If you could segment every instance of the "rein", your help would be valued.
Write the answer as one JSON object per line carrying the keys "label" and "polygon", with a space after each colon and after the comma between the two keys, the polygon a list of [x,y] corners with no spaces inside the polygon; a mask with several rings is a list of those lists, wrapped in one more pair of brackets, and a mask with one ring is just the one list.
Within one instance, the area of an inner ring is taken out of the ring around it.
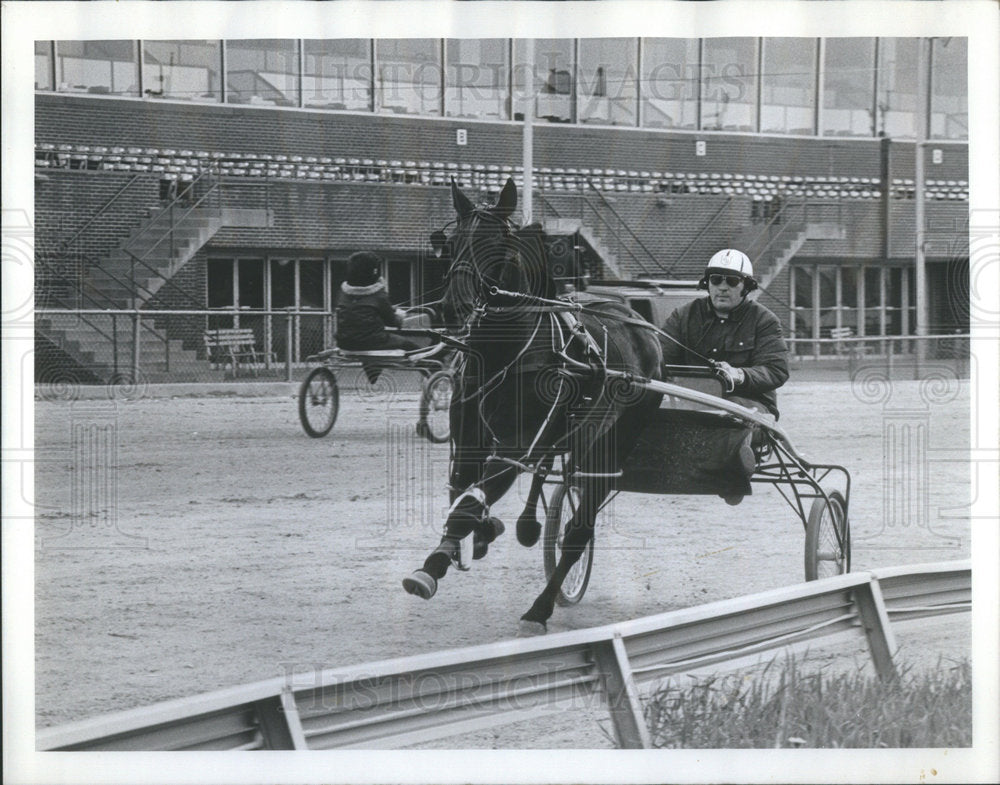
{"label": "rein", "polygon": [[[608,318],[653,332],[659,336],[672,342],[706,362],[707,366],[714,367],[715,361],[705,356],[679,341],[654,325],[642,319],[635,319],[618,314],[599,311],[591,306],[564,300],[553,300],[519,292],[512,292],[500,289],[496,286],[492,286],[489,291],[490,296],[501,296],[522,301],[530,306],[524,310],[536,310],[540,312],[555,311],[584,312]],[[615,303],[615,300],[605,300],[606,303]]]}
{"label": "rein", "polygon": [[[443,299],[450,299],[453,304],[462,291],[456,289],[459,275],[469,276],[466,296],[471,295],[472,307],[466,325],[473,326],[490,313],[501,314],[508,310],[535,316],[534,324],[521,347],[511,359],[473,390],[464,390],[454,403],[462,405],[474,402],[480,422],[493,442],[493,455],[486,459],[506,464],[510,469],[537,473],[545,463],[545,457],[565,449],[576,429],[572,427],[554,444],[546,445],[545,440],[561,408],[566,405],[563,393],[573,378],[592,381],[611,376],[607,364],[607,327],[604,346],[584,327],[577,315],[584,313],[651,331],[661,337],[683,346],[679,341],[648,322],[611,312],[604,312],[581,303],[510,290],[502,286],[503,279],[488,278],[477,262],[475,238],[483,221],[495,222],[503,236],[493,247],[504,246],[509,252],[518,253],[508,244],[512,228],[507,220],[477,209],[458,231],[463,237],[455,244],[453,234],[451,255],[454,260],[448,271],[444,285],[449,291]],[[559,374],[558,391],[525,451],[517,459],[498,454],[500,442],[486,415],[486,406],[539,336],[546,314],[551,327],[553,366]],[[615,408],[607,402],[599,403],[608,393],[606,385],[602,385],[593,402],[594,410],[605,408],[604,418]],[[570,355],[573,343],[582,348],[582,359]],[[472,348],[464,342],[457,342],[464,353],[473,352]],[[711,366],[711,359],[689,350]]]}
{"label": "rein", "polygon": [[[580,305],[581,310],[595,315],[599,314],[614,319],[622,323],[628,324],[648,330],[653,332],[660,337],[665,338],[678,346],[705,361],[708,366],[714,368],[717,362],[703,355],[647,321],[640,319],[634,319],[616,314],[599,312],[592,308],[585,305]],[[612,303],[616,301],[608,300],[604,302]]]}

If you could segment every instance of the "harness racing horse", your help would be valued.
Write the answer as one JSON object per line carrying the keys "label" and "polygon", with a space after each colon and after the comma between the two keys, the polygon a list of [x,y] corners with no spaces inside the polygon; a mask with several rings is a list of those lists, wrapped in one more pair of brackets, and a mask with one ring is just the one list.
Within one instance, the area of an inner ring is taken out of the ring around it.
{"label": "harness racing horse", "polygon": [[543,634],[564,578],[591,540],[597,511],[612,489],[612,480],[649,411],[658,407],[660,397],[633,383],[635,379],[659,379],[663,351],[652,331],[642,329],[637,313],[620,303],[604,301],[582,304],[558,298],[560,284],[578,273],[548,259],[541,226],[515,227],[510,220],[518,199],[513,181],[508,180],[494,206],[477,208],[452,181],[452,199],[457,215],[451,235],[436,231],[431,243],[451,257],[443,303],[445,311],[469,323],[465,363],[450,407],[452,458],[449,478],[451,503],[441,542],[416,571],[402,581],[407,592],[430,600],[450,566],[468,570],[471,561],[486,556],[489,544],[505,530],[501,521],[489,515],[490,506],[507,492],[521,471],[534,472],[531,492],[517,524],[518,541],[529,548],[538,541],[541,529],[534,512],[543,479],[557,456],[569,455],[564,465],[581,492],[579,506],[568,525],[559,560],[546,586],[519,620],[520,635]]}

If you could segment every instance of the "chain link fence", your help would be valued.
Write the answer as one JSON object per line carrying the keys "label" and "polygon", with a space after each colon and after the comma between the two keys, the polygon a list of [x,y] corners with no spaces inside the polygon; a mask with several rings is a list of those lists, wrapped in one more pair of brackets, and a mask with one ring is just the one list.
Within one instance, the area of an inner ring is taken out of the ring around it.
{"label": "chain link fence", "polygon": [[[308,357],[334,345],[335,317],[331,313],[302,310],[86,310],[40,309],[36,311],[35,382],[57,392],[60,388],[89,384],[144,385],[152,383],[203,382],[291,381],[302,377],[310,365]],[[970,371],[970,334],[925,336],[880,336],[789,339],[793,371],[797,376],[814,371],[852,378],[860,371],[876,370],[887,378],[918,379],[946,367],[955,378],[968,378]]]}
{"label": "chain link fence", "polygon": [[971,358],[971,337],[967,332],[954,334],[923,336],[848,336],[814,339],[795,338],[786,340],[790,348],[793,368],[798,371],[843,371],[852,380],[860,371],[870,372],[876,371],[888,379],[921,379],[946,369],[953,378],[969,379]]}
{"label": "chain link fence", "polygon": [[304,311],[132,310],[70,310],[42,309],[36,310],[35,363],[35,382],[42,385],[111,384],[140,385],[147,383],[294,380],[309,365],[307,357],[333,345],[334,316],[328,313]]}

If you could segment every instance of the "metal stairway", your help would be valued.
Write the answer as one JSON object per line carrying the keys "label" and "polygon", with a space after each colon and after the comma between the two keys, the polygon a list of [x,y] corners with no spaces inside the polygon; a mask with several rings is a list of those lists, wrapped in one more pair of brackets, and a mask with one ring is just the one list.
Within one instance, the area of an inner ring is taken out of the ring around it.
{"label": "metal stairway", "polygon": [[91,268],[85,280],[85,286],[119,309],[141,308],[224,226],[220,210],[211,208],[192,208],[179,221],[165,211],[155,215],[131,232],[128,238],[98,266]]}
{"label": "metal stairway", "polygon": [[[59,381],[118,383],[127,380],[136,383],[133,372],[136,355],[136,331],[134,319],[126,315],[74,314],[49,314],[36,317],[36,353],[42,356],[58,354],[62,361],[58,368]],[[163,331],[155,328],[152,319],[147,319],[139,326],[138,335],[141,354],[140,377],[146,381],[159,381],[174,377],[169,374],[178,367],[194,367],[198,362],[197,352],[183,348],[181,339],[168,339]],[[54,368],[42,372],[40,381],[55,381],[44,378],[54,373]]]}
{"label": "metal stairway", "polygon": [[[61,364],[76,366],[63,374],[81,380],[113,381],[137,376],[139,367],[147,381],[185,366],[197,367],[197,351],[182,348],[182,340],[170,337],[155,325],[155,309],[143,309],[221,228],[228,226],[268,227],[271,222],[270,210],[178,205],[176,201],[151,214],[125,237],[120,245],[98,264],[91,264],[80,283],[75,314],[47,314],[36,317],[36,347],[41,361],[58,356]],[[182,292],[193,303],[190,308],[203,308],[205,304]],[[123,315],[115,311],[133,311]]]}

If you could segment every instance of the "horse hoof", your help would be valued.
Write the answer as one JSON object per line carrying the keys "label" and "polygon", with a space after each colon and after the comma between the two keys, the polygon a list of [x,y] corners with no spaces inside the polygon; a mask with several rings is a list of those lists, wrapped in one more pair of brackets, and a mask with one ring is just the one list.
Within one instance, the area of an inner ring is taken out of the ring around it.
{"label": "horse hoof", "polygon": [[547,630],[546,624],[543,622],[532,621],[521,619],[519,621],[517,637],[521,638],[541,636],[546,634]]}
{"label": "horse hoof", "polygon": [[403,587],[409,593],[420,597],[426,600],[434,596],[437,589],[437,580],[427,573],[422,570],[417,570],[407,577],[403,579]]}
{"label": "horse hoof", "polygon": [[477,560],[481,559],[486,555],[488,551],[489,544],[505,532],[505,526],[499,518],[494,517],[490,517],[484,526],[484,529],[476,532],[474,536],[474,546],[472,559]]}
{"label": "horse hoof", "polygon": [[537,543],[541,532],[541,526],[533,516],[526,516],[518,519],[517,526],[517,538],[519,543],[523,546],[530,547]]}

